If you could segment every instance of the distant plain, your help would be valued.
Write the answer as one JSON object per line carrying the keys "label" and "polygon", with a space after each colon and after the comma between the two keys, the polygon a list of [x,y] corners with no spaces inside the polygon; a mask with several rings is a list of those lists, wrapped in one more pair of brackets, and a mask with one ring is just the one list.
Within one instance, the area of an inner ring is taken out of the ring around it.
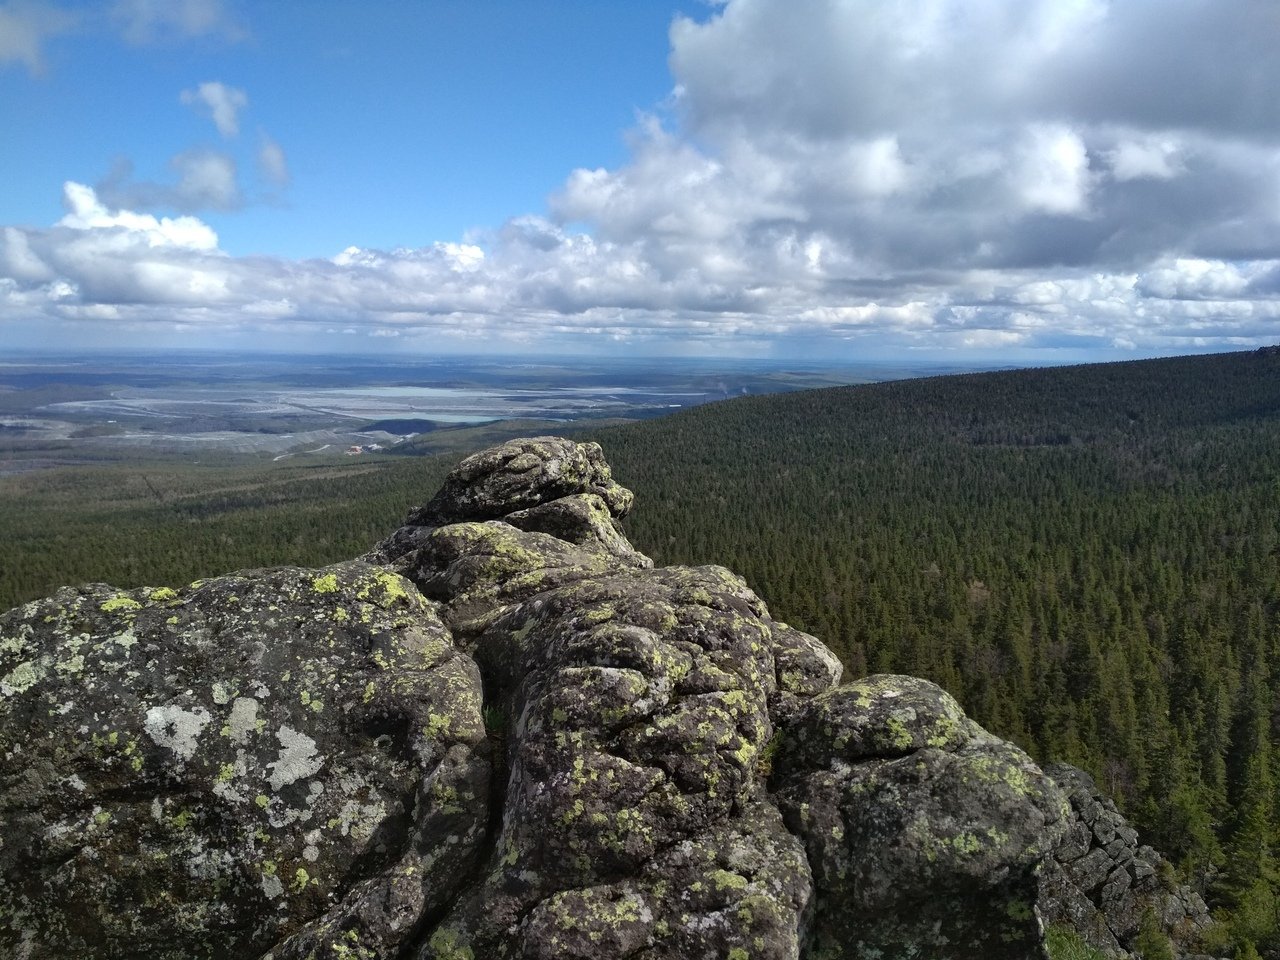
{"label": "distant plain", "polygon": [[955,372],[961,369],[940,364],[823,364],[799,361],[661,358],[632,360],[493,358],[396,359],[319,356],[202,354],[26,355],[0,364],[0,475],[81,463],[168,460],[260,463],[299,459],[315,461],[355,455],[463,450],[507,436],[645,419],[728,397]]}

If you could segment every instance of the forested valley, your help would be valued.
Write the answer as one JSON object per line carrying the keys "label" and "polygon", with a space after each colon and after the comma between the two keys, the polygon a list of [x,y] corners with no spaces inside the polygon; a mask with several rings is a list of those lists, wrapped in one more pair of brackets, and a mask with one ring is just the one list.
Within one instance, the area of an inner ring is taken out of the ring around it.
{"label": "forested valley", "polygon": [[[838,652],[850,676],[889,671],[926,676],[951,691],[976,720],[1045,761],[1063,760],[1085,767],[1223,916],[1220,949],[1280,954],[1280,349],[1249,353],[945,377],[731,400],[628,426],[593,431],[620,481],[638,494],[627,534],[659,563],[719,563],[742,574],[778,617],[816,635]],[[79,580],[164,586],[244,566],[324,563],[361,554],[434,490],[454,458],[387,458],[332,468],[97,466],[0,477],[0,606],[7,607]]]}

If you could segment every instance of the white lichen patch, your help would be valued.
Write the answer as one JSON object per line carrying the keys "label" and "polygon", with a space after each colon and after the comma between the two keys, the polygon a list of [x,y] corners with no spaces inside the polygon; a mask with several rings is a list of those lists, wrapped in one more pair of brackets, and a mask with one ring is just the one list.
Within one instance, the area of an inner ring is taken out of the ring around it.
{"label": "white lichen patch", "polygon": [[211,695],[215,704],[220,705],[226,705],[231,700],[231,695],[226,686],[220,681],[213,683],[211,690]]}
{"label": "white lichen patch", "polygon": [[130,649],[138,643],[132,624],[122,632],[110,638],[107,642],[115,645],[127,653]]}
{"label": "white lichen patch", "polygon": [[247,765],[244,750],[237,752],[236,760],[232,763],[223,763],[211,787],[212,793],[220,799],[228,803],[242,804],[248,802],[248,797],[234,786],[237,777],[243,777],[247,771]]}
{"label": "white lichen patch", "polygon": [[38,661],[28,661],[18,665],[4,677],[0,679],[0,696],[8,697],[24,692],[41,680],[47,673],[46,667]]}
{"label": "white lichen patch", "polygon": [[55,669],[61,676],[68,676],[80,673],[84,670],[85,661],[83,655],[77,654],[65,660],[59,661],[55,664]]}
{"label": "white lichen patch", "polygon": [[170,750],[182,761],[190,760],[197,749],[200,735],[211,720],[209,712],[202,707],[189,711],[172,704],[154,707],[147,711],[144,727],[145,731],[156,744]]}
{"label": "white lichen patch", "polygon": [[283,882],[274,874],[268,874],[264,873],[261,878],[261,884],[263,892],[268,898],[273,899],[280,897],[284,891]]}
{"label": "white lichen patch", "polygon": [[371,803],[362,804],[354,800],[347,801],[338,813],[338,828],[342,836],[351,837],[362,843],[367,842],[387,817],[387,809],[381,798],[374,796]]}
{"label": "white lichen patch", "polygon": [[26,646],[24,637],[12,636],[10,637],[0,637],[0,654],[17,654],[23,652]]}
{"label": "white lichen patch", "polygon": [[256,699],[249,697],[237,697],[233,703],[228,723],[228,734],[233,741],[238,744],[246,743],[250,734],[257,731],[257,713],[259,704]]}
{"label": "white lichen patch", "polygon": [[313,775],[321,769],[324,763],[324,757],[318,753],[315,742],[312,738],[295,730],[289,725],[285,725],[275,734],[282,747],[279,757],[268,765],[272,770],[269,780],[273,790],[278,791],[283,787],[296,781]]}

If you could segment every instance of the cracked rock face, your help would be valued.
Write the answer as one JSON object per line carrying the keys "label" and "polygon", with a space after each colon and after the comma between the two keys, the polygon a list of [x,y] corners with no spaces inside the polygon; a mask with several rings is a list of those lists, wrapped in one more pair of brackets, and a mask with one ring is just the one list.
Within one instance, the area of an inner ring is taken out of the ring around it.
{"label": "cracked rock face", "polygon": [[1040,956],[1041,877],[1061,866],[1077,820],[1062,793],[1020,750],[984,732],[937,686],[909,677],[875,676],[840,687],[840,663],[818,640],[775,620],[740,578],[718,566],[656,568],[627,541],[619,522],[633,497],[613,480],[598,446],[545,437],[510,442],[463,460],[436,496],[364,559],[319,570],[255,570],[170,590],[68,589],[0,617],[0,921],[0,955],[23,957],[341,958],[659,960],[663,958],[1019,958]]}
{"label": "cracked rock face", "polygon": [[1168,865],[1157,851],[1140,843],[1136,832],[1085,772],[1066,764],[1054,764],[1046,770],[1071,801],[1068,826],[1043,871],[1040,910],[1046,922],[1067,924],[1080,932],[1090,945],[1118,956],[1128,956],[1135,946],[1144,914],[1150,911],[1179,948],[1193,948],[1199,933],[1208,927],[1212,919],[1202,898],[1187,887],[1173,883]]}

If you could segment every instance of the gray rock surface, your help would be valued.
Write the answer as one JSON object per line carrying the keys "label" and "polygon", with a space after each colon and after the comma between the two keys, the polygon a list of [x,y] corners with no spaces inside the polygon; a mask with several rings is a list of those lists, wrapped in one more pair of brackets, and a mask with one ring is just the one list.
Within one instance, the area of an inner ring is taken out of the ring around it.
{"label": "gray rock surface", "polygon": [[805,841],[817,893],[814,920],[814,955],[826,958],[926,957],[935,958],[1027,958],[1037,954],[1042,933],[1034,911],[1039,864],[1057,841],[1067,820],[1067,805],[1060,793],[1021,750],[992,736],[967,718],[951,697],[932,683],[912,677],[878,675],[814,696],[782,734],[772,785],[789,829]]}
{"label": "gray rock surface", "polygon": [[250,572],[198,582],[185,589],[68,588],[0,618],[0,856],[0,956],[256,957],[276,945],[275,957],[346,956],[337,947],[388,956],[452,897],[484,834],[489,773],[478,668],[456,649],[434,606],[399,576],[355,561],[318,570],[283,569]]}
{"label": "gray rock surface", "polygon": [[[1096,904],[1128,904],[1155,884],[1156,861],[1099,797],[1067,777],[1071,800],[1020,751],[980,729],[942,689],[913,677],[873,676],[839,688],[840,663],[818,640],[777,621],[740,578],[719,566],[656,568],[627,541],[620,524],[633,498],[613,480],[598,446],[545,437],[511,442],[465,459],[434,497],[364,559],[319,570],[254,570],[174,589],[69,588],[0,617],[0,957],[339,958],[659,960],[663,958],[1017,958],[1041,956],[1039,912],[1120,946],[1128,928]],[[1174,927],[1187,919],[1162,899],[1161,914]]]}
{"label": "gray rock surface", "polygon": [[1151,847],[1139,844],[1139,836],[1086,772],[1066,764],[1054,764],[1045,770],[1069,798],[1070,810],[1067,828],[1043,869],[1038,909],[1046,923],[1061,923],[1075,928],[1090,945],[1124,958],[1133,951],[1144,913],[1152,911],[1178,951],[1194,949],[1199,936],[1212,921],[1203,899],[1191,889],[1171,881],[1172,871],[1162,856]]}

